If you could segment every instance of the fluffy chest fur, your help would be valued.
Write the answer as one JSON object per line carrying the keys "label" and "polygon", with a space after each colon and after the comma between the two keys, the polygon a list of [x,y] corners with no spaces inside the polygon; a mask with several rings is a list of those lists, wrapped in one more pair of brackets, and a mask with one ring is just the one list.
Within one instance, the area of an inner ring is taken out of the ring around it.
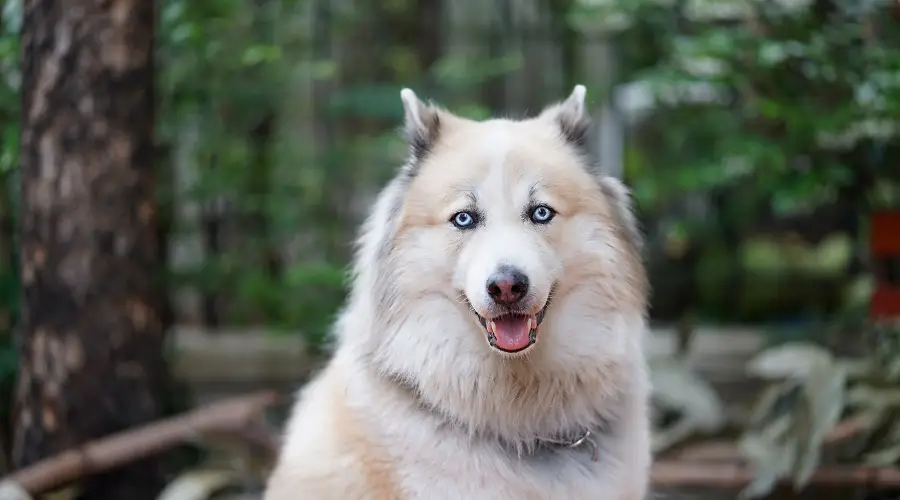
{"label": "fluffy chest fur", "polygon": [[[620,426],[615,431],[597,430],[594,444],[598,447],[597,460],[593,457],[593,450],[588,444],[571,449],[562,446],[537,450],[517,449],[492,437],[468,435],[463,428],[415,404],[403,394],[377,389],[360,380],[357,391],[350,390],[359,400],[359,411],[368,415],[365,425],[395,465],[398,488],[405,499],[555,499],[616,499],[621,475],[619,460],[623,450],[621,437],[614,433],[623,430]],[[509,414],[510,421],[516,421],[516,415]]]}
{"label": "fluffy chest fur", "polygon": [[[288,430],[283,456],[281,470],[285,477],[268,494],[267,499],[301,498],[394,500],[443,499],[586,499],[637,500],[642,498],[640,471],[646,464],[633,447],[645,439],[640,426],[620,425],[612,432],[597,433],[598,459],[594,461],[591,448],[545,450],[533,455],[526,452],[522,456],[495,439],[469,435],[439,416],[419,406],[403,392],[373,378],[347,353],[346,357],[338,356],[320,378],[304,390]],[[292,492],[276,496],[281,489]]]}

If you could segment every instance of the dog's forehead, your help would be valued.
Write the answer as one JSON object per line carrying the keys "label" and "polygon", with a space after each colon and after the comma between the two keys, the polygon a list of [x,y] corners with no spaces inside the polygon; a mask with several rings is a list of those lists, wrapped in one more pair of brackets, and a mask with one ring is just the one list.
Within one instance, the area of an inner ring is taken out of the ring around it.
{"label": "dog's forehead", "polygon": [[467,185],[478,190],[496,190],[502,187],[507,192],[527,191],[537,183],[545,185],[569,182],[582,183],[590,177],[584,169],[577,154],[568,146],[555,129],[537,121],[490,120],[483,122],[466,122],[442,138],[421,174],[431,182],[451,186]]}
{"label": "dog's forehead", "polygon": [[449,215],[475,201],[480,208],[496,214],[506,212],[511,216],[519,217],[524,204],[534,201],[549,203],[560,213],[592,212],[606,213],[606,203],[597,183],[576,151],[567,144],[553,124],[530,121],[493,120],[484,122],[466,122],[443,134],[417,171],[406,192],[404,204],[406,224],[442,224]]}

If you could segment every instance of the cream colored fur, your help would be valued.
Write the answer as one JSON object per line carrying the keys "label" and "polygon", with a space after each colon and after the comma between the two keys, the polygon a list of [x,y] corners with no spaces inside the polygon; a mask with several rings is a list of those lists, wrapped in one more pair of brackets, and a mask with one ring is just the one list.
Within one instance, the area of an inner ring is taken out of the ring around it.
{"label": "cream colored fur", "polygon": [[[640,255],[640,240],[625,187],[593,171],[580,144],[587,125],[583,86],[577,86],[569,98],[532,119],[473,122],[421,102],[409,89],[401,92],[412,159],[383,191],[363,229],[357,254],[352,292],[336,326],[337,350],[325,370],[302,390],[287,428],[283,447],[264,500],[324,499],[333,500],[491,499],[644,500],[650,463],[647,372],[641,348],[645,329],[646,281]],[[527,302],[537,311],[553,293],[535,345],[517,356],[491,349],[484,329],[470,308],[489,318],[493,307],[483,288],[488,275],[502,262],[522,269],[531,281]],[[599,461],[576,449],[533,455],[533,439],[574,432],[588,428],[597,435]],[[474,203],[483,216],[478,228],[464,232],[449,223],[454,214]],[[522,214],[536,200],[559,212],[548,225],[535,225]]]}

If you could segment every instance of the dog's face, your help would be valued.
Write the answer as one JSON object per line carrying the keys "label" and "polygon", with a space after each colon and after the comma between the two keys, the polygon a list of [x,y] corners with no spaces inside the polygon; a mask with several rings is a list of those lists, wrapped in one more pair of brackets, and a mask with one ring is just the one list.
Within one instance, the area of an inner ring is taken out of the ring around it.
{"label": "dog's face", "polygon": [[606,351],[624,339],[599,336],[603,321],[614,317],[606,313],[626,311],[643,314],[645,282],[638,254],[639,246],[626,191],[617,181],[599,178],[592,173],[582,151],[587,122],[584,112],[584,88],[579,86],[568,100],[545,110],[539,117],[521,121],[501,120],[474,122],[425,105],[407,90],[403,97],[413,155],[390,249],[394,284],[405,297],[420,300],[424,309],[412,313],[420,317],[430,314],[446,318],[446,334],[469,336],[455,340],[470,345],[474,339],[484,348],[506,357],[525,356],[540,344],[564,358],[579,357],[579,352]]}

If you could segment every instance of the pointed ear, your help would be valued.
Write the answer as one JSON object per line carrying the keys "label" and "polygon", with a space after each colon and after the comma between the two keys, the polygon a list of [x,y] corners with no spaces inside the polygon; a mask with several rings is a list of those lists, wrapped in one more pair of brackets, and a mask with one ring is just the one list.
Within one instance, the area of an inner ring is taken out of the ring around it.
{"label": "pointed ear", "polygon": [[422,102],[410,88],[402,88],[400,95],[404,110],[404,129],[413,162],[417,162],[423,159],[429,152],[436,140],[441,127],[439,110],[435,107]]}
{"label": "pointed ear", "polygon": [[586,150],[587,142],[587,136],[591,123],[590,118],[586,111],[585,103],[586,87],[580,84],[575,86],[569,97],[562,102],[549,106],[540,114],[539,118],[554,120],[565,140],[574,146],[582,150]]}

